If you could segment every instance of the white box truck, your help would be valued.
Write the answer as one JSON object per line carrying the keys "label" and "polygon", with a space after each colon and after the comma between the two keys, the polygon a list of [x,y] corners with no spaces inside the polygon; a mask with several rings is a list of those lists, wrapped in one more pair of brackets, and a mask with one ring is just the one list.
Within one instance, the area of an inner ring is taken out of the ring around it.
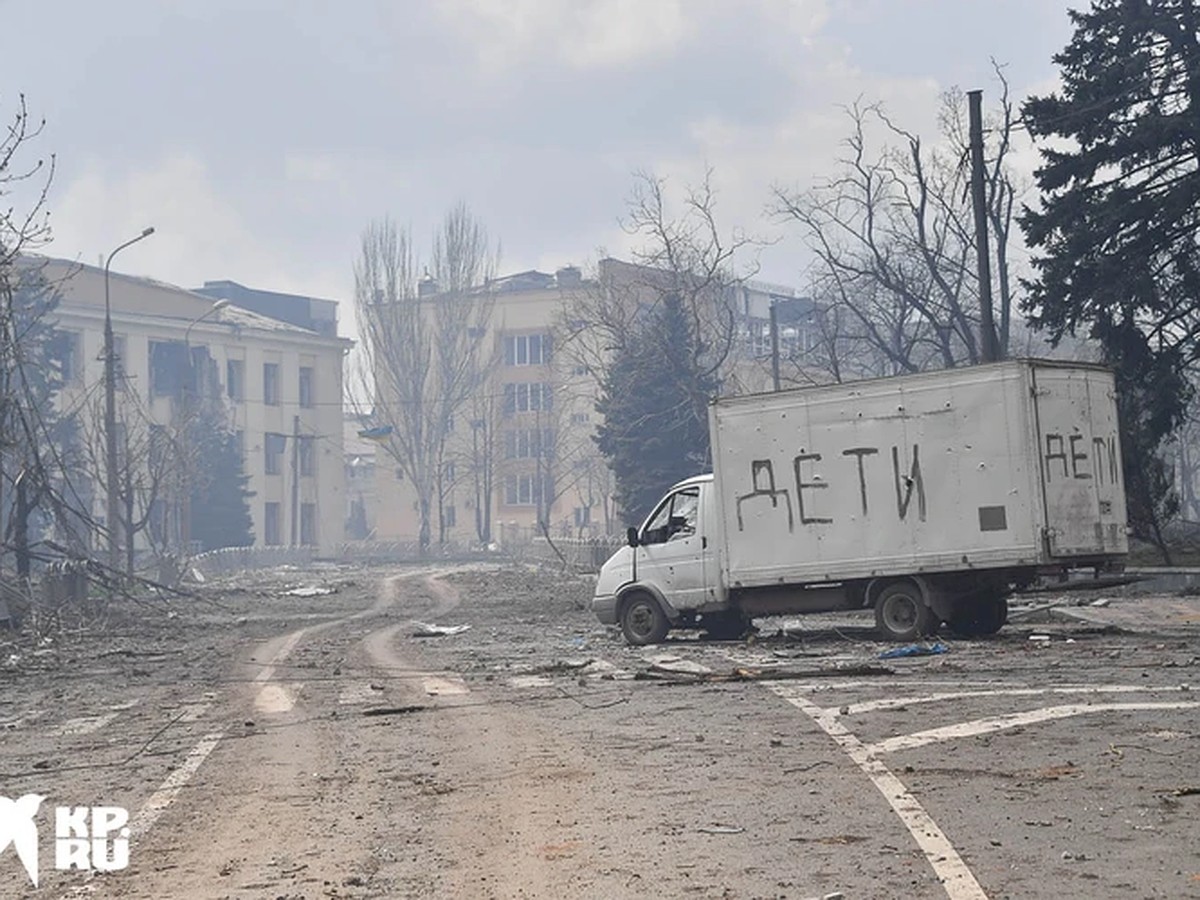
{"label": "white box truck", "polygon": [[963,636],[994,634],[1006,622],[1008,595],[1042,575],[1086,568],[1105,573],[1120,570],[1129,545],[1113,373],[1096,365],[1025,359],[957,369],[714,400],[708,412],[714,472],[677,483],[600,571],[592,608],[603,623],[619,624],[629,643],[659,643],[672,627],[700,627],[716,634],[741,633],[753,617],[874,607],[877,630],[887,639],[907,641],[934,632],[944,622]]}

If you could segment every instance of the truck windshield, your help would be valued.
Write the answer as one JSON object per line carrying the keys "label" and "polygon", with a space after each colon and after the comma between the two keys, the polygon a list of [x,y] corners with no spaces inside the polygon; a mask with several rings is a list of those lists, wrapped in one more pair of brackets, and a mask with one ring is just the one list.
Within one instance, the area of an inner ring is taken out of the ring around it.
{"label": "truck windshield", "polygon": [[641,542],[645,544],[663,543],[674,538],[682,538],[694,534],[697,526],[699,493],[699,487],[689,487],[676,492],[664,500],[648,522],[643,531]]}

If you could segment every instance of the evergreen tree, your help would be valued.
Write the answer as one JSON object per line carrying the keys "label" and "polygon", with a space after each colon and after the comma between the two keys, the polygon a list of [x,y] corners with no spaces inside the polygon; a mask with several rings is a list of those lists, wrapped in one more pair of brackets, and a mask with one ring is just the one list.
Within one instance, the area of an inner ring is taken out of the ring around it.
{"label": "evergreen tree", "polygon": [[252,520],[248,500],[254,495],[248,488],[249,476],[245,474],[235,435],[210,415],[201,415],[190,425],[192,446],[196,449],[197,477],[192,481],[189,509],[189,532],[191,540],[199,542],[204,551],[228,547],[252,545],[254,541]]}
{"label": "evergreen tree", "polygon": [[1200,250],[1196,240],[1200,225],[1200,58],[1196,4],[1190,0],[1095,0],[1090,11],[1069,13],[1076,28],[1070,44],[1054,58],[1062,71],[1062,93],[1028,99],[1022,110],[1032,135],[1060,139],[1041,148],[1042,163],[1035,176],[1043,194],[1041,209],[1025,209],[1020,221],[1035,252],[1036,275],[1025,307],[1035,325],[1047,329],[1053,341],[1081,331],[1099,342],[1105,359],[1117,369],[1131,519],[1136,534],[1161,545],[1161,517],[1172,509],[1169,477],[1157,454],[1164,439],[1180,424],[1190,393],[1183,371],[1200,357]]}
{"label": "evergreen tree", "polygon": [[628,336],[606,374],[595,409],[604,417],[595,439],[615,475],[614,499],[630,523],[640,523],[663,493],[675,482],[708,468],[710,452],[707,425],[707,401],[716,390],[716,379],[700,363],[699,341],[678,294],[665,294],[654,309],[641,317],[636,333]]}

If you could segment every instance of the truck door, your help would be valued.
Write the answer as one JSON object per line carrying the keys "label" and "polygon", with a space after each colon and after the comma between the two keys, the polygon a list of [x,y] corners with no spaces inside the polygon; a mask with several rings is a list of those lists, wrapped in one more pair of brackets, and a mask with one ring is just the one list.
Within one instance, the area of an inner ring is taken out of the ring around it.
{"label": "truck door", "polygon": [[1103,370],[1045,366],[1033,369],[1042,489],[1045,501],[1047,546],[1052,556],[1065,557],[1127,552],[1126,511],[1114,385],[1111,374]]}
{"label": "truck door", "polygon": [[639,538],[638,580],[658,587],[672,607],[680,611],[700,607],[705,601],[705,541],[700,529],[699,486],[692,485],[673,492],[666,497],[647,521]]}

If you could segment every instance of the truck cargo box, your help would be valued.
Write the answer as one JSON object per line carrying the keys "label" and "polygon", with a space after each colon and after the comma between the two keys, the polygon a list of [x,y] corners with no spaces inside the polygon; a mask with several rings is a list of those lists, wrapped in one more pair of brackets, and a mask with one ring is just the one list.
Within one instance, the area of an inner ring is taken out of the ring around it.
{"label": "truck cargo box", "polygon": [[721,571],[729,588],[836,581],[909,573],[1089,564],[1127,553],[1126,516],[1113,375],[1101,366],[1038,360],[1014,360],[996,364],[716,400],[710,407],[710,431],[721,524]]}

